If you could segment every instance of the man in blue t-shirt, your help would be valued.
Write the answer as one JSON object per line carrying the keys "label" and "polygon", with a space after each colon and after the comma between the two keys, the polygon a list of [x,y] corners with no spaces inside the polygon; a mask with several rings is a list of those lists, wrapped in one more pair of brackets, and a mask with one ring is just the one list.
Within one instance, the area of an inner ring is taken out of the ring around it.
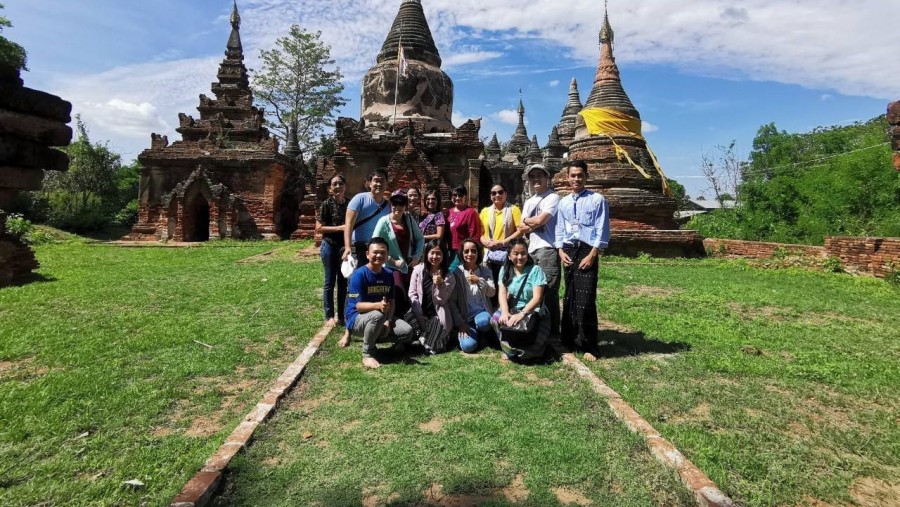
{"label": "man in blue t-shirt", "polygon": [[377,368],[381,365],[374,356],[377,351],[376,343],[387,341],[396,342],[400,347],[413,339],[412,329],[408,323],[394,317],[394,293],[395,289],[393,276],[383,268],[388,255],[388,246],[384,238],[376,237],[369,241],[366,254],[368,263],[354,271],[349,281],[347,303],[345,313],[346,326],[352,335],[363,336],[363,365],[369,368]]}
{"label": "man in blue t-shirt", "polygon": [[356,194],[350,201],[346,210],[344,234],[344,244],[351,248],[345,248],[342,260],[346,260],[351,251],[356,255],[358,265],[362,265],[366,259],[366,250],[368,242],[372,237],[374,229],[380,217],[390,214],[390,208],[384,196],[383,192],[387,179],[387,173],[381,169],[376,169],[367,176],[366,180],[369,191]]}

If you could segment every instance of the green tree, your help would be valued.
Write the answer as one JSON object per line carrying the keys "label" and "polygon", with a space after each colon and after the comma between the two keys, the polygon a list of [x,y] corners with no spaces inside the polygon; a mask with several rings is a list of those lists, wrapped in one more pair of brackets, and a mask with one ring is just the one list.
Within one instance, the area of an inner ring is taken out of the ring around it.
{"label": "green tree", "polygon": [[53,225],[78,231],[85,231],[103,228],[111,222],[115,213],[120,209],[122,166],[120,156],[109,149],[107,143],[92,143],[85,125],[80,116],[76,115],[76,132],[75,139],[70,146],[62,148],[70,158],[69,170],[65,172],[46,172],[42,194],[50,207],[48,221]]}
{"label": "green tree", "polygon": [[289,129],[293,128],[297,134],[299,143],[305,154],[315,150],[324,127],[333,124],[334,111],[348,102],[340,95],[343,91],[342,76],[339,68],[333,66],[335,62],[330,58],[330,47],[321,40],[321,32],[308,32],[292,24],[289,34],[276,40],[275,49],[260,50],[261,69],[252,73],[253,89],[257,99],[266,107],[268,125],[283,139],[287,139]]}
{"label": "green tree", "polygon": [[[27,55],[25,49],[20,45],[11,41],[0,35],[0,66],[6,67],[10,67],[16,70],[27,70]],[[4,16],[0,15],[0,32],[5,28],[13,27],[11,21]],[[6,7],[0,3],[0,10]]]}

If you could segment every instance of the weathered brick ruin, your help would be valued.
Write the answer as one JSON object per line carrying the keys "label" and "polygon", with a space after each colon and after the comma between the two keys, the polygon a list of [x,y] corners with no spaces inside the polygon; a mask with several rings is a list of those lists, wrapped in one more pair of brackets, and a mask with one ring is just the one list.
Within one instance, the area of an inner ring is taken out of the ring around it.
{"label": "weathered brick ruin", "polygon": [[887,117],[891,127],[890,133],[891,137],[892,147],[894,151],[893,156],[893,165],[896,171],[900,171],[900,101],[889,104],[887,111]]}
{"label": "weathered brick ruin", "polygon": [[[588,165],[588,188],[601,193],[607,198],[610,208],[611,236],[609,254],[632,255],[643,252],[662,257],[693,257],[705,255],[701,236],[695,231],[679,230],[674,218],[677,205],[676,200],[664,191],[664,177],[657,169],[646,142],[640,134],[640,115],[624,91],[613,53],[614,33],[606,14],[600,33],[600,57],[592,90],[581,112],[574,119],[574,138],[567,140],[573,113],[578,102],[577,91],[570,91],[570,98],[559,126],[561,140],[568,142],[569,160],[584,160]],[[619,129],[592,133],[585,121],[584,113],[590,111],[605,111],[627,116],[635,125],[628,133]],[[568,186],[563,172],[554,177],[555,188],[563,192]],[[641,168],[644,174],[629,162],[628,158]]]}
{"label": "weathered brick ruin", "polygon": [[[389,175],[388,190],[411,186],[439,191],[443,202],[447,202],[452,186],[467,185],[473,198],[478,195],[479,181],[492,181],[480,158],[485,147],[479,138],[480,121],[472,119],[456,129],[451,123],[453,92],[452,80],[441,69],[441,60],[419,0],[404,0],[372,68],[368,71],[363,80],[361,119],[339,118],[335,130],[337,151],[335,155],[319,162],[316,173],[318,197],[323,200],[327,195],[327,181],[333,174],[343,174],[348,181],[348,194],[364,191],[365,176],[375,168],[387,168]],[[406,74],[398,80],[398,47],[402,42],[406,63]]]}
{"label": "weathered brick ruin", "polygon": [[814,258],[823,258],[834,257],[841,261],[841,266],[845,271],[856,274],[863,274],[878,277],[884,277],[897,270],[900,265],[900,238],[864,237],[826,237],[824,246],[815,246],[707,238],[703,244],[710,256],[716,256],[759,259],[767,259],[780,255],[800,256]]}
{"label": "weathered brick ruin", "polygon": [[278,143],[264,126],[263,111],[254,106],[239,32],[240,18],[235,5],[231,19],[232,29],[217,76],[218,80],[211,87],[215,100],[200,94],[199,119],[179,113],[179,132],[183,139],[170,144],[165,136],[151,134],[151,146],[137,157],[142,165],[139,194],[139,218],[127,240],[203,241],[215,238],[288,238],[297,229],[299,204],[303,196],[303,170],[298,151],[287,150],[286,154],[278,153]]}
{"label": "weathered brick ruin", "polygon": [[33,251],[19,240],[7,233],[6,225],[7,217],[2,210],[8,208],[17,192],[39,190],[46,170],[67,171],[69,161],[66,154],[51,147],[68,145],[72,137],[72,129],[67,125],[71,120],[71,104],[56,96],[24,87],[18,71],[0,65],[0,287],[25,281],[32,276],[32,271],[39,266]]}

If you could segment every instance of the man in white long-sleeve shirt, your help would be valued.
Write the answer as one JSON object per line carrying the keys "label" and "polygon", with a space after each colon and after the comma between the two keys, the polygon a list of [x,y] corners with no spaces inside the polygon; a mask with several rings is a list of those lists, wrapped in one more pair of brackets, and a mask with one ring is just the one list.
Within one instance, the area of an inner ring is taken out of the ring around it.
{"label": "man in white long-sleeve shirt", "polygon": [[588,173],[585,161],[573,161],[566,169],[571,193],[559,202],[555,235],[555,246],[565,270],[566,283],[562,319],[562,337],[564,345],[583,352],[586,360],[593,361],[598,357],[598,324],[596,302],[599,256],[609,243],[609,212],[607,200],[600,194],[584,188]]}

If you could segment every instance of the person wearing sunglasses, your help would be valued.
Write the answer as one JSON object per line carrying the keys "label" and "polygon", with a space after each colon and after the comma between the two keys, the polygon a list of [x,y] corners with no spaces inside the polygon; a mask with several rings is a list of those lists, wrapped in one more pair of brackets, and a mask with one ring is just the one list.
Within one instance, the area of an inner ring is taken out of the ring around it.
{"label": "person wearing sunglasses", "polygon": [[[523,234],[519,229],[521,222],[521,212],[518,206],[512,205],[507,201],[507,190],[503,185],[498,183],[491,187],[490,194],[492,204],[481,210],[480,219],[483,233],[480,240],[486,250],[485,263],[491,269],[493,281],[497,285],[499,274],[502,267],[507,260],[508,245]],[[493,302],[496,307],[496,295]]]}

